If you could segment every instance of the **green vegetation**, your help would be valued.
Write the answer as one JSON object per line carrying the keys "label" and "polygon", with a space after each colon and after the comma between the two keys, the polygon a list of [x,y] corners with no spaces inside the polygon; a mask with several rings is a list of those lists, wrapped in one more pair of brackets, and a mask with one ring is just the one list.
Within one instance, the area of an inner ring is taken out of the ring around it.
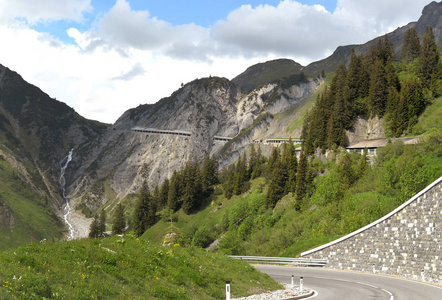
{"label": "green vegetation", "polygon": [[38,193],[30,186],[24,182],[20,174],[16,172],[8,162],[3,155],[0,156],[0,250],[15,247],[30,243],[32,240],[37,241],[44,239],[58,239],[62,237],[64,228],[62,223],[53,211],[46,196]]}
{"label": "green vegetation", "polygon": [[[211,249],[223,253],[241,255],[296,256],[303,251],[315,246],[326,243],[360,228],[387,214],[437,178],[442,174],[442,134],[437,132],[426,137],[420,145],[404,145],[398,141],[378,150],[378,156],[372,159],[371,165],[366,156],[355,153],[350,154],[343,150],[332,151],[327,160],[312,157],[300,159],[296,166],[291,163],[289,145],[284,146],[281,155],[277,149],[267,160],[261,158],[259,163],[260,177],[248,177],[243,184],[246,188],[235,191],[236,182],[241,177],[237,170],[246,162],[248,171],[250,167],[251,150],[247,160],[243,155],[236,164],[229,167],[220,174],[221,184],[214,186],[214,192],[200,211],[188,215],[181,209],[172,214],[172,228],[170,218],[164,218],[148,229],[142,237],[156,243],[162,243],[166,233],[174,232],[180,244],[206,247],[219,238],[219,244]],[[294,175],[297,180],[302,172],[305,179],[294,184]]]}
{"label": "green vegetation", "polygon": [[375,45],[366,56],[357,56],[352,52],[350,64],[347,70],[344,64],[340,65],[328,88],[317,97],[316,105],[311,112],[305,119],[302,135],[307,153],[311,154],[318,148],[324,151],[333,147],[346,146],[348,142],[345,131],[352,129],[355,118],[360,117],[371,118],[376,117],[383,118],[387,135],[397,137],[410,133],[419,118],[432,98],[439,96],[441,92],[442,74],[442,65],[435,41],[432,28],[427,28],[421,47],[414,31],[410,29],[407,33],[401,55],[403,61],[393,63],[393,54],[390,41],[386,37]]}
{"label": "green vegetation", "polygon": [[167,247],[157,246],[127,234],[124,238],[116,236],[102,239],[86,239],[57,243],[45,242],[29,245],[21,248],[0,252],[0,299],[24,299],[192,299],[222,299],[225,295],[225,281],[230,279],[232,295],[236,297],[280,288],[279,284],[274,281],[268,276],[257,271],[247,263],[240,260],[235,260],[222,255],[210,253],[194,247],[181,247],[177,244]]}

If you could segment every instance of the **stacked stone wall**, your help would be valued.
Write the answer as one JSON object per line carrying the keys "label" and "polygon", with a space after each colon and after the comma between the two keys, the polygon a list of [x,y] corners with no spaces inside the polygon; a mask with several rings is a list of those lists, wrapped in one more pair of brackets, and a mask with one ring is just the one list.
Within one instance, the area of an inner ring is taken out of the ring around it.
{"label": "stacked stone wall", "polygon": [[419,280],[436,284],[442,285],[442,177],[397,209],[388,215],[369,225],[336,241],[301,254],[304,257],[328,259],[327,268],[363,271],[399,276],[410,279]]}

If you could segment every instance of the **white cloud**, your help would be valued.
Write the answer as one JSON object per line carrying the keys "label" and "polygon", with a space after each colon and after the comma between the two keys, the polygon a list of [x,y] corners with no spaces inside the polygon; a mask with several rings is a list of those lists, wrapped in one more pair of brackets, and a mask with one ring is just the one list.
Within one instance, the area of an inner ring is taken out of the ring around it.
{"label": "white cloud", "polygon": [[64,1],[56,0],[14,0],[10,1],[6,0],[0,0],[0,19],[4,22],[9,22],[14,21],[15,18],[20,18],[25,19],[28,23],[33,24],[39,22],[43,22],[59,20],[69,20],[82,21],[83,13],[91,9],[90,0],[62,0]]}
{"label": "white cloud", "polygon": [[[363,1],[339,0],[336,12],[328,12],[320,5],[307,6],[291,0],[281,1],[278,6],[261,5],[256,7],[242,6],[208,29],[192,24],[177,26],[151,16],[148,11],[133,11],[126,0],[117,0],[115,6],[106,14],[97,19],[93,28],[82,32],[76,28],[71,28],[66,32],[78,45],[69,45],[47,34],[30,29],[26,23],[6,22],[18,17],[25,18],[29,23],[64,19],[81,20],[82,14],[90,8],[90,0],[65,0],[62,7],[60,0],[48,0],[34,1],[16,0],[12,1],[0,0],[0,34],[3,43],[0,49],[0,63],[18,72],[28,81],[59,100],[64,101],[85,117],[112,123],[126,110],[144,103],[153,103],[177,90],[181,83],[186,83],[196,78],[211,76],[223,76],[231,79],[253,64],[281,57],[289,57],[305,65],[312,61],[324,58],[340,45],[365,42],[394,28],[416,20],[427,1],[415,0],[379,0]],[[42,7],[36,7],[35,3],[39,2]]]}

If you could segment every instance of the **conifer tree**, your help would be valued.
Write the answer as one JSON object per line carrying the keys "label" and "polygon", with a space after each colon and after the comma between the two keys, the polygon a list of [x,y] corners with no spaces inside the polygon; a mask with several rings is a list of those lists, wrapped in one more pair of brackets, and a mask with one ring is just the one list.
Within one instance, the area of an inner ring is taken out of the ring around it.
{"label": "conifer tree", "polygon": [[391,123],[391,128],[393,132],[394,136],[398,137],[399,136],[407,129],[409,119],[408,110],[408,106],[407,99],[401,95],[399,95],[399,101],[397,107],[394,112],[393,115],[393,119]]}
{"label": "conifer tree", "polygon": [[252,175],[255,167],[256,167],[257,163],[257,153],[255,149],[255,144],[253,143],[251,143],[250,147],[249,162],[247,171],[248,175],[249,178],[253,179]]}
{"label": "conifer tree", "polygon": [[124,233],[126,227],[126,223],[124,213],[124,208],[120,202],[115,208],[113,215],[113,220],[112,233],[116,234],[120,234]]}
{"label": "conifer tree", "polygon": [[280,158],[274,162],[271,175],[271,181],[270,181],[266,198],[266,205],[273,208],[280,199],[284,196],[285,180],[287,176],[285,169],[282,164]]}
{"label": "conifer tree", "polygon": [[433,30],[431,26],[426,28],[426,32],[423,38],[422,46],[420,54],[419,71],[420,78],[424,87],[430,88],[433,82],[440,76],[439,71],[439,54],[437,46],[435,40]]}
{"label": "conifer tree", "polygon": [[421,47],[419,37],[417,32],[415,28],[414,27],[408,29],[405,34],[403,44],[401,51],[401,58],[404,63],[408,63],[419,57],[421,49]]}
{"label": "conifer tree", "polygon": [[254,179],[260,176],[261,176],[262,170],[263,159],[262,152],[260,145],[258,143],[258,147],[256,153],[256,159],[254,160],[253,167],[253,171],[251,175],[251,179]]}
{"label": "conifer tree", "polygon": [[348,97],[350,102],[354,102],[357,98],[361,97],[361,92],[362,81],[361,83],[362,75],[362,58],[356,55],[354,49],[352,49],[351,57],[348,71],[346,80],[346,84],[348,87]]}
{"label": "conifer tree", "polygon": [[374,117],[375,116],[382,117],[385,111],[387,96],[388,98],[388,90],[387,79],[385,69],[382,60],[376,60],[372,69],[370,84],[369,95],[369,108],[370,116]]}
{"label": "conifer tree", "polygon": [[356,180],[356,176],[354,170],[353,171],[352,161],[349,153],[345,152],[340,162],[338,179],[340,183],[344,186],[344,189],[346,189],[352,185]]}
{"label": "conifer tree", "polygon": [[230,165],[224,169],[223,174],[224,181],[223,184],[224,195],[226,199],[230,199],[233,195],[233,191],[235,172],[235,164]]}
{"label": "conifer tree", "polygon": [[174,171],[169,184],[168,197],[168,207],[175,212],[179,209],[180,205],[180,201],[179,200],[181,197],[181,186],[180,177],[181,177],[175,169]]}
{"label": "conifer tree", "polygon": [[243,192],[243,188],[247,179],[247,158],[245,152],[243,156],[240,155],[237,162],[235,169],[234,178],[234,183],[233,192],[235,195],[239,195]]}
{"label": "conifer tree", "polygon": [[[403,121],[404,116],[401,115],[402,110],[404,109],[403,104],[400,103],[400,93],[394,88],[390,87],[388,94],[386,112],[385,116],[388,126],[389,129],[391,130],[392,134],[396,136],[396,130],[399,123]],[[405,108],[405,114],[407,113]]]}
{"label": "conifer tree", "polygon": [[407,113],[408,117],[408,122],[407,127],[412,127],[417,121],[418,116],[424,111],[425,105],[426,103],[422,87],[418,78],[412,77],[404,81],[403,87],[401,91],[401,95],[404,99],[404,103],[405,103],[408,109]]}
{"label": "conifer tree", "polygon": [[367,149],[365,149],[363,155],[361,155],[359,162],[358,160],[357,169],[357,174],[356,174],[358,179],[361,178],[369,167],[367,153]]}
{"label": "conifer tree", "polygon": [[288,144],[285,144],[284,150],[282,158],[282,163],[286,171],[286,176],[285,183],[284,194],[295,191],[296,181],[297,163],[297,159],[294,145],[291,138],[289,138],[289,140]]}
{"label": "conifer tree", "polygon": [[219,163],[217,157],[213,154],[210,160],[211,178],[211,184],[214,185],[218,183],[219,183]]}
{"label": "conifer tree", "polygon": [[273,147],[271,155],[268,160],[268,173],[271,174],[272,174],[273,169],[273,165],[278,161],[280,160],[280,149],[277,147]]}
{"label": "conifer tree", "polygon": [[89,232],[89,237],[92,238],[98,238],[99,236],[99,223],[98,216],[96,213],[92,222],[90,225]]}
{"label": "conifer tree", "polygon": [[134,214],[134,232],[136,236],[140,236],[151,226],[155,223],[156,207],[149,190],[147,182],[144,180],[142,186],[138,195],[138,200],[135,207]]}
{"label": "conifer tree", "polygon": [[201,174],[202,188],[204,192],[206,192],[211,188],[212,184],[212,178],[211,180],[213,169],[212,171],[211,162],[209,155],[206,155],[203,161],[203,165],[202,167]]}
{"label": "conifer tree", "polygon": [[158,203],[158,208],[160,209],[166,207],[168,203],[169,182],[169,180],[170,179],[166,178],[161,186],[160,191],[160,193]]}
{"label": "conifer tree", "polygon": [[295,193],[296,199],[296,204],[295,206],[296,210],[300,210],[302,201],[306,194],[307,188],[307,181],[308,163],[306,154],[304,150],[305,149],[302,149],[299,160],[298,165],[296,177],[296,189]]}
{"label": "conifer tree", "polygon": [[182,206],[184,213],[188,214],[199,205],[202,197],[202,189],[201,176],[198,163],[194,160],[187,163],[184,169],[184,185],[182,197]]}
{"label": "conifer tree", "polygon": [[103,208],[100,212],[98,223],[98,233],[99,237],[103,237],[105,236],[106,226],[106,213],[104,209]]}

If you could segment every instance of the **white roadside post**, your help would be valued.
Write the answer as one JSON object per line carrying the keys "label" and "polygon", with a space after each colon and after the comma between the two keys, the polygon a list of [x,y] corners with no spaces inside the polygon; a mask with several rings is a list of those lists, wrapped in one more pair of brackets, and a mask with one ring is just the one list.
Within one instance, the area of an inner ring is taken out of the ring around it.
{"label": "white roadside post", "polygon": [[231,299],[230,294],[230,282],[228,279],[226,282],[226,300],[230,300]]}
{"label": "white roadside post", "polygon": [[292,275],[291,278],[291,288],[295,287],[294,286],[294,275]]}
{"label": "white roadside post", "polygon": [[299,290],[301,294],[303,291],[303,277],[300,277],[300,281]]}
{"label": "white roadside post", "polygon": [[374,275],[376,272],[375,268],[375,264],[373,264],[373,271]]}
{"label": "white roadside post", "polygon": [[422,281],[425,281],[425,272],[423,269],[421,273]]}

